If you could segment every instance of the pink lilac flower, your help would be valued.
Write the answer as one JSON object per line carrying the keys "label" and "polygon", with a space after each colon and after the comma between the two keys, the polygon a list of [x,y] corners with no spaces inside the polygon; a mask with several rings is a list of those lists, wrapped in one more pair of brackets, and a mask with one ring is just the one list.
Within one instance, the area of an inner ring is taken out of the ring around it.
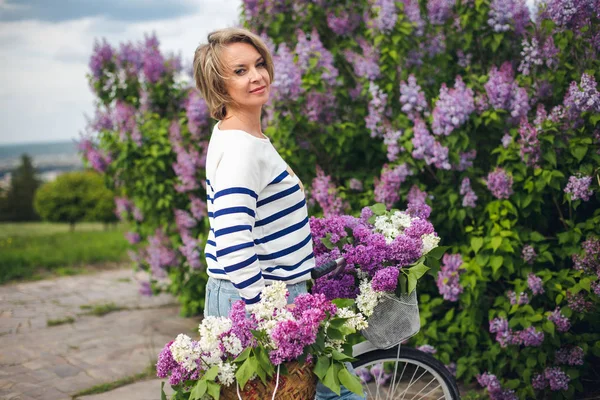
{"label": "pink lilac flower", "polygon": [[457,75],[454,87],[449,90],[444,82],[440,90],[440,95],[432,114],[433,115],[432,130],[435,135],[449,135],[454,129],[463,125],[468,119],[471,113],[475,110],[474,99],[474,94],[472,89],[466,87],[461,77]]}
{"label": "pink lilac flower", "polygon": [[387,96],[374,82],[370,82],[369,91],[371,98],[368,105],[368,114],[365,118],[366,127],[370,130],[372,138],[381,137],[385,131],[384,126],[384,121],[386,112]]}
{"label": "pink lilac flower", "polygon": [[401,184],[405,181],[408,176],[413,175],[408,166],[404,163],[391,168],[386,163],[383,167],[380,179],[376,179],[374,195],[376,201],[385,204],[388,209],[400,199],[399,192]]}
{"label": "pink lilac flower", "polygon": [[297,359],[304,351],[304,347],[315,342],[318,325],[310,324],[308,320],[302,319],[302,321],[286,320],[279,322],[273,329],[270,336],[276,347],[277,348],[269,353],[269,358],[274,365],[282,364],[283,362]]}
{"label": "pink lilac flower", "polygon": [[134,220],[138,222],[142,222],[144,218],[144,216],[142,212],[138,207],[134,206],[133,205],[132,211],[132,215]]}
{"label": "pink lilac flower", "polygon": [[188,128],[192,137],[197,140],[208,135],[207,128],[208,130],[209,111],[206,102],[201,98],[199,93],[195,90],[190,90],[185,104],[186,114],[188,122]]}
{"label": "pink lilac flower", "polygon": [[572,175],[569,178],[568,185],[564,188],[564,192],[570,194],[570,199],[573,201],[579,200],[588,201],[593,194],[593,190],[589,188],[591,184],[592,180],[592,176],[577,176]]}
{"label": "pink lilac flower", "polygon": [[464,290],[460,284],[459,279],[461,272],[460,267],[463,263],[462,256],[459,254],[444,254],[442,261],[442,265],[437,277],[436,283],[439,291],[445,300],[454,302],[458,301],[459,296]]}
{"label": "pink lilac flower", "polygon": [[555,352],[555,357],[556,363],[560,364],[571,365],[583,365],[584,361],[584,352],[582,348],[578,346],[571,347],[563,347]]}
{"label": "pink lilac flower", "polygon": [[544,293],[543,284],[541,278],[540,278],[535,275],[530,273],[528,276],[527,283],[528,281],[528,286],[532,291],[534,295],[542,294]]}
{"label": "pink lilac flower", "polygon": [[394,267],[389,267],[387,268],[383,268],[376,272],[371,283],[373,290],[381,292],[393,292],[396,288],[398,284],[398,277],[400,272],[398,268]]}
{"label": "pink lilac flower", "polygon": [[349,182],[349,188],[352,190],[360,192],[363,191],[363,184],[360,180],[355,178],[351,178]]}
{"label": "pink lilac flower", "polygon": [[506,32],[512,27],[517,35],[522,34],[525,30],[526,26],[530,23],[530,17],[529,10],[525,1],[523,0],[491,0],[488,23],[493,29],[496,32]]}
{"label": "pink lilac flower", "polygon": [[548,318],[550,321],[554,323],[556,327],[559,332],[566,332],[570,329],[571,325],[571,324],[568,318],[564,316],[560,313],[560,309],[558,306],[551,314]]}
{"label": "pink lilac flower", "polygon": [[409,119],[414,120],[421,114],[428,115],[428,104],[426,100],[424,92],[417,83],[414,74],[410,74],[408,78],[408,84],[404,80],[400,84],[400,102],[402,106],[401,110],[406,113]]}
{"label": "pink lilac flower", "polygon": [[89,67],[92,72],[93,78],[97,79],[101,78],[103,74],[103,70],[108,63],[112,62],[114,50],[106,40],[104,37],[101,42],[95,39],[94,43],[93,52],[89,62]]}
{"label": "pink lilac flower", "polygon": [[427,345],[422,345],[418,347],[417,346],[417,350],[427,353],[432,354],[436,354],[437,352],[437,351],[434,346],[429,345],[425,344]]}
{"label": "pink lilac flower", "polygon": [[342,36],[347,35],[351,33],[357,28],[361,21],[361,17],[359,14],[348,12],[345,10],[337,15],[330,10],[327,14],[327,24],[332,31],[338,35]]}
{"label": "pink lilac flower", "polygon": [[510,197],[513,193],[512,184],[513,184],[513,180],[512,176],[507,174],[504,169],[500,168],[496,168],[494,171],[489,173],[486,180],[486,184],[488,188],[496,198],[501,199],[506,199]]}
{"label": "pink lilac flower", "polygon": [[170,266],[176,266],[178,262],[177,255],[173,250],[169,239],[163,231],[159,228],[157,228],[154,235],[149,236],[148,239],[149,244],[146,250],[146,259],[151,269],[152,274],[157,277],[161,278],[166,276],[165,269]]}
{"label": "pink lilac flower", "polygon": [[574,294],[567,290],[567,295],[566,297],[568,305],[573,311],[584,313],[584,312],[588,312],[594,307],[592,302],[585,301],[584,295],[581,292]]}
{"label": "pink lilac flower", "polygon": [[449,0],[428,0],[427,3],[428,18],[431,24],[436,25],[443,25],[450,16],[455,1]]}
{"label": "pink lilac flower", "polygon": [[525,245],[522,250],[522,259],[528,264],[533,264],[537,256],[537,255],[534,248],[530,245]]}
{"label": "pink lilac flower", "polygon": [[307,71],[310,66],[310,59],[314,58],[318,60],[316,67],[321,70],[321,78],[328,86],[335,86],[338,75],[338,70],[334,65],[332,53],[324,47],[315,27],[310,34],[310,39],[307,38],[307,34],[301,30],[297,30],[298,42],[296,46],[295,51],[298,56],[298,64],[303,71]]}
{"label": "pink lilac flower", "polygon": [[135,232],[126,232],[125,235],[126,240],[132,245],[140,242],[140,238],[141,240],[139,233]]}
{"label": "pink lilac flower", "polygon": [[475,208],[478,197],[472,189],[470,184],[470,180],[468,177],[464,177],[461,183],[460,189],[460,193],[463,197],[462,206],[465,207]]}
{"label": "pink lilac flower", "polygon": [[363,38],[358,38],[357,41],[362,51],[362,56],[349,50],[343,53],[347,60],[352,64],[355,74],[359,77],[368,79],[370,82],[380,77],[380,71],[378,62],[379,60],[379,53],[376,48],[371,45]]}
{"label": "pink lilac flower", "polygon": [[520,338],[524,346],[531,347],[537,347],[541,346],[544,340],[544,333],[535,329],[537,328],[531,326],[519,332]]}
{"label": "pink lilac flower", "polygon": [[323,170],[317,165],[317,175],[313,180],[312,185],[311,196],[319,205],[322,209],[325,216],[338,215],[342,213],[347,206],[337,194],[337,189],[330,176],[325,174]]}

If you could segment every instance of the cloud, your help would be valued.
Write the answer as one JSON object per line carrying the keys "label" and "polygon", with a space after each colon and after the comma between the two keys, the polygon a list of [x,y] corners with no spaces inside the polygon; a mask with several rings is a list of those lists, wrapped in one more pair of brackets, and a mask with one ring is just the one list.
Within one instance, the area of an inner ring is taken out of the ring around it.
{"label": "cloud", "polygon": [[1,0],[0,5],[0,21],[12,21],[33,19],[47,21],[61,21],[78,19],[88,17],[102,16],[108,19],[120,21],[135,21],[154,20],[178,17],[193,12],[196,6],[193,2],[185,0],[172,0],[168,1],[160,0],[89,0],[85,1],[79,0],[22,0],[18,2],[14,0]]}
{"label": "cloud", "polygon": [[[181,53],[185,64],[190,64],[195,49],[199,43],[206,41],[207,34],[212,30],[235,25],[239,14],[240,0],[230,1],[204,0],[190,13],[178,17],[131,23],[125,23],[102,16],[90,17],[60,22],[33,20],[22,20],[0,23],[0,118],[3,122],[0,128],[0,143],[16,143],[47,140],[65,140],[78,137],[78,133],[84,130],[86,122],[83,114],[94,115],[94,97],[89,88],[86,76],[89,60],[95,39],[105,37],[110,44],[118,48],[119,43],[130,41],[135,42],[143,40],[145,33],[155,32],[165,53]],[[7,5],[0,0],[0,11]]]}

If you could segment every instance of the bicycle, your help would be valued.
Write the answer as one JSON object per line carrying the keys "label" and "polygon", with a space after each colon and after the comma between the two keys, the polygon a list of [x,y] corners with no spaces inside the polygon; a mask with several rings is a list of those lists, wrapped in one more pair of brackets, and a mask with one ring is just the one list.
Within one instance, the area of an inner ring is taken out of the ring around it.
{"label": "bicycle", "polygon": [[[429,354],[416,349],[403,347],[401,342],[387,348],[378,348],[369,341],[365,341],[353,346],[353,355],[356,360],[352,364],[360,377],[362,372],[367,371],[372,379],[362,378],[365,394],[368,400],[394,399],[426,399],[453,400],[460,399],[460,394],[455,380],[448,369],[438,360]],[[343,257],[314,268],[311,274],[313,280],[329,274],[337,274],[346,267]]]}

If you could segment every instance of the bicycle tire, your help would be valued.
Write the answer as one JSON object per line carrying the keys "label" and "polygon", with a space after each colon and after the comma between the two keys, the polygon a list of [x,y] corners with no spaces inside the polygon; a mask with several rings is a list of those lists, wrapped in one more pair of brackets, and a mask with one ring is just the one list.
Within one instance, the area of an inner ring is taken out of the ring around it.
{"label": "bicycle tire", "polygon": [[[398,346],[389,349],[379,350],[374,350],[360,355],[356,357],[357,360],[352,363],[354,368],[357,369],[366,365],[373,365],[378,362],[391,362],[397,360],[403,362],[415,364],[421,368],[428,369],[431,375],[435,377],[439,384],[444,386],[447,390],[444,390],[444,398],[448,400],[460,400],[460,393],[454,378],[444,364],[429,354],[423,352],[416,349],[401,346],[399,359],[398,357]],[[369,400],[374,397],[367,396],[367,400]]]}

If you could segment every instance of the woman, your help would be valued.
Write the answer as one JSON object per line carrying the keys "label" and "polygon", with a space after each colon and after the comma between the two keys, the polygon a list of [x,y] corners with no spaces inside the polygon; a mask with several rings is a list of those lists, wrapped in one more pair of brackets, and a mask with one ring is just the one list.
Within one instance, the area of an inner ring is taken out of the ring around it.
{"label": "woman", "polygon": [[[212,117],[217,120],[209,144],[206,163],[206,182],[208,214],[211,227],[205,249],[209,278],[206,289],[205,315],[227,316],[233,302],[241,299],[248,305],[258,303],[263,287],[274,281],[285,281],[290,295],[288,301],[292,303],[296,296],[307,291],[306,282],[314,265],[313,247],[304,192],[302,183],[276,151],[269,139],[261,132],[261,108],[268,100],[274,75],[272,58],[266,45],[258,36],[244,29],[228,28],[208,34],[208,43],[200,45],[196,50],[193,65],[195,82],[207,104]],[[320,384],[316,399],[361,399],[343,387],[340,398]]]}

